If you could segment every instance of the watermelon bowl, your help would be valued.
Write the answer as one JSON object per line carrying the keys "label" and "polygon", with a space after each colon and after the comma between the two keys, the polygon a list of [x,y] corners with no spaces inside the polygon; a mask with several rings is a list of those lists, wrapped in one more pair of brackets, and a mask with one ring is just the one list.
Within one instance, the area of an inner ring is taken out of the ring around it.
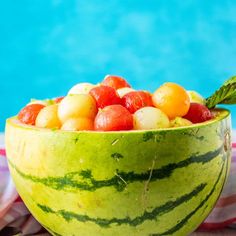
{"label": "watermelon bowl", "polygon": [[15,118],[8,119],[6,125],[6,147],[10,171],[18,192],[28,208],[38,221],[53,235],[81,235],[85,236],[114,235],[118,236],[135,235],[176,235],[184,236],[195,230],[208,215],[214,206],[221,192],[229,172],[231,153],[231,130],[230,111],[221,109],[215,119],[202,123],[186,127],[155,130],[107,132],[84,131],[74,132],[44,129],[22,124]]}

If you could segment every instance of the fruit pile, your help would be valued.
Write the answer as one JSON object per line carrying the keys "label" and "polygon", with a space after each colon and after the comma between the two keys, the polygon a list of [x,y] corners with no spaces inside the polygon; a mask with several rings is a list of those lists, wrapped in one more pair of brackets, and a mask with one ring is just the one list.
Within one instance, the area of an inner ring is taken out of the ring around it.
{"label": "fruit pile", "polygon": [[138,91],[133,89],[123,77],[108,75],[104,79],[100,84],[96,85],[88,83],[80,83],[71,88],[67,96],[49,100],[37,100],[33,101],[26,106],[19,112],[18,117],[19,121],[25,124],[32,125],[43,128],[49,128],[73,131],[85,130],[106,131],[137,130],[143,130],[187,126],[195,123],[199,123],[209,120],[213,118],[212,112],[204,105],[205,101],[201,95],[194,91],[187,91],[179,85],[174,83],[166,83],[161,86],[152,94],[147,91]]}

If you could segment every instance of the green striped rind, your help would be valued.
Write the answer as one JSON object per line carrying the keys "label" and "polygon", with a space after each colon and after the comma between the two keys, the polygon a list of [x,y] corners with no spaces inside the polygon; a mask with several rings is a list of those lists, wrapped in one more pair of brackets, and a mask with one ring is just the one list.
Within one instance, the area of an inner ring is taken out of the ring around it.
{"label": "green striped rind", "polygon": [[230,129],[230,119],[226,111],[221,113],[219,120],[203,125],[194,126],[190,128],[180,128],[169,130],[142,132],[113,132],[105,133],[85,132],[75,133],[45,130],[18,125],[14,120],[9,120],[6,129],[7,139],[6,137],[7,151],[11,172],[17,188],[28,207],[34,214],[38,220],[56,234],[61,235],[153,235],[161,235],[167,233],[175,235],[185,235],[192,231],[206,217],[219,195],[227,173],[230,153],[229,145],[230,141],[224,142],[225,136]]}
{"label": "green striped rind", "polygon": [[[217,185],[222,177],[224,171],[224,182],[223,182],[224,184],[226,179],[227,173],[227,168],[228,164],[226,161],[224,164],[223,162],[222,168],[214,185],[210,192],[206,195],[206,196],[194,210],[192,211],[179,222],[173,227],[165,231],[164,232],[151,234],[153,236],[171,235],[178,231],[179,230],[190,220],[192,216],[198,212],[207,202],[216,190]],[[226,166],[226,170],[223,169],[224,165]],[[219,192],[219,196],[222,190],[221,188],[221,191]]]}
{"label": "green striped rind", "polygon": [[[119,191],[123,191],[129,183],[144,181],[148,179],[150,174],[150,170],[144,173],[140,173],[128,172],[128,173],[117,170],[115,175],[112,178],[103,180],[96,180],[93,176],[91,170],[83,170],[79,172],[73,172],[61,177],[43,177],[43,178],[36,176],[24,173],[9,160],[9,163],[22,178],[29,180],[36,183],[40,183],[51,188],[58,190],[63,190],[67,191],[74,190],[78,189],[82,191],[94,191],[100,188],[107,187],[114,187]],[[195,163],[200,163],[204,164],[218,157],[221,152],[222,154],[223,146],[215,150],[201,155],[194,155],[188,158],[177,163],[172,163],[161,167],[161,168],[152,170],[152,176],[150,182],[165,178],[170,177],[174,171],[179,168],[184,168]],[[76,181],[74,177],[79,176],[84,180],[80,181]]]}
{"label": "green striped rind", "polygon": [[[113,224],[118,225],[127,224],[135,227],[141,224],[145,221],[153,220],[153,219],[161,216],[168,212],[173,210],[181,204],[187,201],[189,201],[194,197],[195,197],[205,188],[207,184],[202,184],[198,186],[192,191],[188,194],[184,195],[179,198],[174,202],[167,202],[163,205],[157,207],[150,212],[145,211],[144,214],[133,219],[131,219],[128,217],[121,219],[114,218],[110,219],[92,218],[86,215],[80,215],[76,213],[63,210],[55,211],[49,207],[44,205],[38,204],[37,205],[41,210],[47,213],[51,214],[55,214],[63,218],[67,221],[76,220],[80,222],[92,222],[102,227],[107,227]],[[173,234],[184,226],[188,221],[198,210],[202,208],[215,191],[218,184],[223,174],[225,179],[227,171],[224,171],[224,165],[227,165],[225,161],[222,166],[221,170],[215,183],[211,190],[195,209],[186,216],[179,222],[173,227],[169,229],[164,232],[149,234],[155,236],[168,235]]]}
{"label": "green striped rind", "polygon": [[49,207],[41,204],[37,203],[37,206],[43,211],[47,213],[55,214],[62,217],[63,218],[67,221],[74,219],[80,222],[92,222],[100,226],[101,227],[107,227],[112,225],[113,224],[118,225],[127,224],[131,226],[137,226],[141,224],[146,221],[155,219],[158,216],[160,216],[174,209],[183,203],[190,200],[203,190],[206,186],[207,184],[205,183],[198,186],[191,192],[182,196],[174,201],[168,201],[164,204],[162,205],[157,207],[150,211],[144,211],[144,213],[140,216],[138,216],[132,219],[128,216],[124,218],[113,218],[109,219],[101,218],[92,218],[87,215],[82,215],[72,212],[62,209],[64,210],[55,211]]}

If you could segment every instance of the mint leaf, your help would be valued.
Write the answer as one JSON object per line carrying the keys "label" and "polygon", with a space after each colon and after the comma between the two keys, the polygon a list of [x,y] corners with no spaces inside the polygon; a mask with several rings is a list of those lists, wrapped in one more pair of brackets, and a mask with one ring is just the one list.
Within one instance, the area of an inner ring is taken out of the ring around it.
{"label": "mint leaf", "polygon": [[233,76],[228,80],[212,95],[206,99],[206,106],[209,108],[213,108],[218,104],[236,104],[236,76]]}
{"label": "mint leaf", "polygon": [[234,76],[232,77],[226,81],[225,82],[223,85],[226,85],[236,83],[236,76]]}

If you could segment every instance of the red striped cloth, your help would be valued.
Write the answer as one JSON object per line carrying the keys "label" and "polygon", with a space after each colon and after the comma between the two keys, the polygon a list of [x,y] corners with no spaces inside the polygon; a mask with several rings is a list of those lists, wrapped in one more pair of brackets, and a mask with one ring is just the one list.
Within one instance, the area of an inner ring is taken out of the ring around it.
{"label": "red striped cloth", "polygon": [[11,178],[7,164],[6,157],[5,149],[0,148],[0,203],[0,235],[8,236],[14,235],[21,232],[21,235],[32,235],[43,236],[50,235],[46,231],[35,219],[30,213],[26,207],[17,193]]}
{"label": "red striped cloth", "polygon": [[[32,235],[43,236],[50,235],[46,231],[34,218],[30,213],[20,198],[15,189],[14,185],[10,176],[7,164],[5,150],[2,148],[0,148],[0,214],[0,234],[5,236],[9,235],[13,235],[20,232],[22,236],[23,235]],[[236,143],[233,143],[233,153],[230,174],[221,196],[212,212],[202,224],[199,229],[205,229],[205,230],[222,228],[228,226],[236,226]]]}
{"label": "red striped cloth", "polygon": [[200,227],[202,229],[218,229],[223,228],[230,225],[234,227],[236,226],[236,143],[232,143],[232,157],[230,173],[227,182],[221,195],[215,207],[211,213]]}

